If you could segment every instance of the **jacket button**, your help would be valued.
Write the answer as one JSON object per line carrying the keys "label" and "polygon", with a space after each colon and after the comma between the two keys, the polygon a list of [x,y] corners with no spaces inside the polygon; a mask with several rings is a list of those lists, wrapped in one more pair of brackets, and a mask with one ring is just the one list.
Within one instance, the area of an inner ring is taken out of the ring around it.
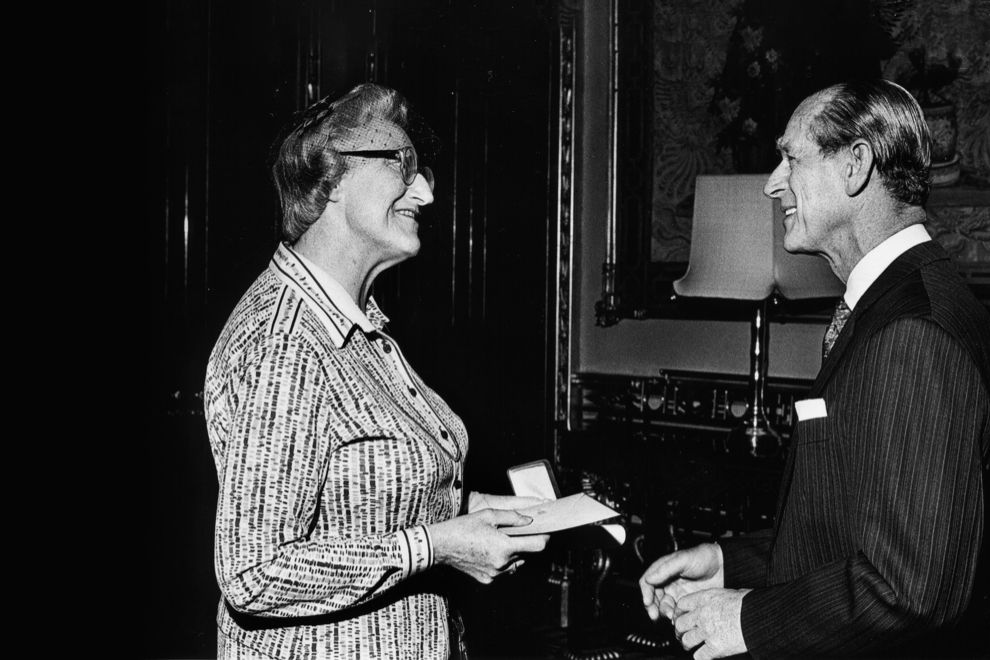
{"label": "jacket button", "polygon": [[440,428],[440,434],[443,439],[447,439],[449,436],[448,432],[444,429]]}

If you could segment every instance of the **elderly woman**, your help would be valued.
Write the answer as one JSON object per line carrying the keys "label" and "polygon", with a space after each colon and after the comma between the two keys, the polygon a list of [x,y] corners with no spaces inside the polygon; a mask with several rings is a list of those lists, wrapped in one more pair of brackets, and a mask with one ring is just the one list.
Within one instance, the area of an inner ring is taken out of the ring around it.
{"label": "elderly woman", "polygon": [[369,293],[380,272],[418,253],[417,223],[421,208],[433,202],[433,173],[418,166],[417,152],[406,130],[409,111],[401,94],[366,83],[333,102],[326,99],[308,109],[280,145],[273,171],[282,206],[284,242],[233,311],[211,354],[206,376],[206,418],[219,484],[215,537],[215,567],[222,598],[218,613],[218,657],[333,658],[443,658],[459,651],[459,624],[429,569],[447,564],[483,583],[516,569],[524,554],[543,550],[546,535],[508,536],[499,527],[527,525],[531,519],[514,511],[539,500],[463,493],[462,479],[468,443],[465,426],[438,395],[423,383],[384,328],[387,319]]}

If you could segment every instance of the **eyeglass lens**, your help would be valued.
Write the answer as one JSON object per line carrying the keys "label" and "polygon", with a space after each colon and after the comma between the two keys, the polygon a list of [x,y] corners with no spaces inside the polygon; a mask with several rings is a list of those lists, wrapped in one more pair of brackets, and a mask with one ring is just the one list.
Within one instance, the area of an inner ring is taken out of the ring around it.
{"label": "eyeglass lens", "polygon": [[412,185],[417,173],[423,176],[432,191],[434,187],[435,183],[434,175],[431,169],[427,166],[420,168],[418,166],[418,157],[414,148],[410,147],[399,150],[400,162],[402,169],[404,182],[408,185]]}
{"label": "eyeglass lens", "polygon": [[418,173],[422,175],[428,184],[431,191],[433,191],[435,186],[435,182],[434,175],[432,171],[427,165],[419,169]]}

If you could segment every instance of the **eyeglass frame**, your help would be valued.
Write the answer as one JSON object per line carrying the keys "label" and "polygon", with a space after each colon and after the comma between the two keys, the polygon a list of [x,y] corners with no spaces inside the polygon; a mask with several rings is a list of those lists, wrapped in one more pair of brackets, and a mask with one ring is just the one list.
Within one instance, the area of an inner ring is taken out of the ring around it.
{"label": "eyeglass frame", "polygon": [[405,185],[410,186],[415,181],[416,175],[421,173],[432,191],[434,187],[434,176],[431,169],[427,165],[422,168],[418,168],[418,156],[414,147],[410,145],[393,149],[379,150],[361,150],[339,151],[337,153],[344,156],[353,156],[369,158],[384,158],[398,161]]}

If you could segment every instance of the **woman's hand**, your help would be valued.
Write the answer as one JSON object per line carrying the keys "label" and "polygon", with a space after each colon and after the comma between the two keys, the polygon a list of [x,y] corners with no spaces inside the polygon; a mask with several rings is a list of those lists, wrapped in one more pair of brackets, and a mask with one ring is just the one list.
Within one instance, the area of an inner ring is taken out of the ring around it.
{"label": "woman's hand", "polygon": [[497,527],[529,525],[533,519],[511,510],[483,509],[477,512],[457,517],[428,527],[433,542],[435,559],[439,563],[451,566],[484,584],[491,583],[494,578],[504,573],[511,573],[523,563],[522,554],[543,551],[550,535],[509,536],[499,531]]}
{"label": "woman's hand", "polygon": [[550,500],[533,497],[526,497],[502,495],[495,495],[470,491],[468,498],[468,514],[473,513],[485,509],[513,510],[518,511],[545,503]]}

